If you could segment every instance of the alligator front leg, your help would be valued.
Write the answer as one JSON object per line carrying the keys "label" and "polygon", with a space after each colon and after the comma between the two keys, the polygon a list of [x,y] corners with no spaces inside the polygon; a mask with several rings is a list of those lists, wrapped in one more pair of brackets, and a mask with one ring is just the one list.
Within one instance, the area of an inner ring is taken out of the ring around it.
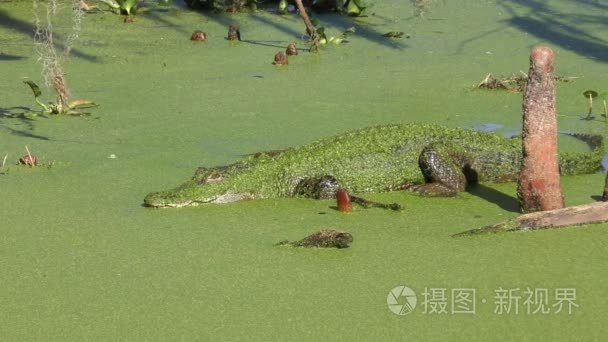
{"label": "alligator front leg", "polygon": [[424,177],[426,184],[413,186],[409,188],[424,195],[445,196],[454,196],[459,192],[464,191],[468,181],[474,181],[475,175],[474,171],[470,167],[466,153],[460,149],[453,146],[445,146],[437,144],[433,144],[424,148],[419,157],[419,166]]}
{"label": "alligator front leg", "polygon": [[324,176],[318,177],[305,178],[299,181],[294,190],[293,196],[302,197],[306,197],[316,199],[334,199],[339,188],[339,183],[337,179],[329,174]]}
{"label": "alligator front leg", "polygon": [[[318,199],[329,199],[336,198],[340,186],[338,181],[334,176],[329,175],[319,177],[305,178],[299,181],[294,190],[294,196]],[[402,208],[398,203],[391,203],[389,204],[371,201],[365,199],[361,197],[351,195],[349,199],[358,204],[364,208],[379,208],[395,210],[401,210]]]}

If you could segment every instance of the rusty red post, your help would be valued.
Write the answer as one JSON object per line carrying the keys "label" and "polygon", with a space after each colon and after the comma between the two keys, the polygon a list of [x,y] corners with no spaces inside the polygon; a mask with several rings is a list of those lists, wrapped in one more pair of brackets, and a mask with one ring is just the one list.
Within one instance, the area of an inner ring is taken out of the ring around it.
{"label": "rusty red post", "polygon": [[557,149],[557,121],[555,105],[555,80],[553,74],[554,53],[549,47],[536,47],[530,55],[530,67],[523,100],[523,128],[522,137],[523,159],[518,182],[517,192],[522,212],[530,212],[564,208],[564,203],[560,183]]}
{"label": "rusty red post", "polygon": [[352,212],[352,205],[349,194],[346,190],[342,189],[339,189],[336,195],[337,199],[338,210],[342,212]]}

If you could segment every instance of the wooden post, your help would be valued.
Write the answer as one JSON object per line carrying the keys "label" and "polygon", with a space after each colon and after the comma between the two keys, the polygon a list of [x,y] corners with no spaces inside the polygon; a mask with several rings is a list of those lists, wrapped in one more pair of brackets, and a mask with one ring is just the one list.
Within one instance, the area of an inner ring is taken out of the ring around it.
{"label": "wooden post", "polygon": [[555,82],[553,74],[554,53],[549,47],[536,47],[530,55],[530,67],[523,102],[523,128],[522,137],[523,159],[518,182],[517,192],[522,212],[532,212],[564,208],[564,202],[560,185],[560,179],[557,152],[557,123],[555,105]]}
{"label": "wooden post", "polygon": [[604,189],[603,192],[602,197],[602,201],[606,202],[607,200],[608,202],[608,174],[607,172],[605,179]]}

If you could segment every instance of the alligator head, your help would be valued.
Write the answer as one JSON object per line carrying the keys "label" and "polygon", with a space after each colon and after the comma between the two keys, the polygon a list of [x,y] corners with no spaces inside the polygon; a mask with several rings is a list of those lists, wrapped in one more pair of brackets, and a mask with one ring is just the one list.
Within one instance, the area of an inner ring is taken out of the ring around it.
{"label": "alligator head", "polygon": [[144,200],[144,205],[151,207],[166,208],[175,208],[213,203],[228,203],[237,201],[255,199],[254,195],[247,192],[239,192],[231,191],[226,181],[230,177],[224,168],[214,168],[210,169],[200,167],[195,173],[191,180],[172,190],[151,193],[146,196]]}

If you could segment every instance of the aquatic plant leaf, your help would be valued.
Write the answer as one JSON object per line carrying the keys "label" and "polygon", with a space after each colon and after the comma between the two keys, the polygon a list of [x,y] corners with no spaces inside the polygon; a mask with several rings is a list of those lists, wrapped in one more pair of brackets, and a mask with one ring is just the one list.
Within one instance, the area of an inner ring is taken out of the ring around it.
{"label": "aquatic plant leaf", "polygon": [[348,35],[356,32],[356,31],[355,27],[350,27],[348,28],[336,37],[342,38],[344,39],[348,37]]}
{"label": "aquatic plant leaf", "polygon": [[363,15],[363,12],[368,6],[367,2],[363,0],[350,0],[347,6],[347,14],[351,16],[359,16]]}
{"label": "aquatic plant leaf", "polygon": [[104,3],[110,7],[114,9],[119,9],[120,7],[120,6],[116,1],[112,0],[98,0]]}
{"label": "aquatic plant leaf", "polygon": [[317,27],[317,33],[319,40],[320,44],[324,44],[327,42],[327,38],[325,32],[325,28],[323,27]]}
{"label": "aquatic plant leaf", "polygon": [[68,106],[71,109],[73,109],[84,106],[96,106],[96,102],[95,104],[93,101],[82,99],[76,99],[78,100],[74,100],[69,103]]}
{"label": "aquatic plant leaf", "polygon": [[363,8],[369,7],[368,1],[364,0],[350,0],[353,2],[361,9],[365,9]]}
{"label": "aquatic plant leaf", "polygon": [[132,11],[133,13],[135,9],[135,7],[137,4],[137,0],[116,0],[120,7],[121,12],[122,11],[125,11],[127,15],[131,15]]}
{"label": "aquatic plant leaf", "polygon": [[587,98],[594,98],[598,96],[598,92],[594,90],[587,90],[582,94]]}
{"label": "aquatic plant leaf", "polygon": [[288,4],[286,0],[280,0],[278,9],[278,13],[281,14],[287,14],[288,12]]}
{"label": "aquatic plant leaf", "polygon": [[24,81],[32,90],[34,94],[35,98],[35,102],[46,112],[50,112],[50,107],[45,104],[41,102],[39,98],[42,94],[39,87],[38,88],[37,84],[32,81],[27,80],[29,81]]}
{"label": "aquatic plant leaf", "polygon": [[29,81],[24,81],[31,89],[33,91],[35,98],[37,98],[42,95],[42,94],[39,87],[38,88],[37,84],[32,81],[27,80]]}

